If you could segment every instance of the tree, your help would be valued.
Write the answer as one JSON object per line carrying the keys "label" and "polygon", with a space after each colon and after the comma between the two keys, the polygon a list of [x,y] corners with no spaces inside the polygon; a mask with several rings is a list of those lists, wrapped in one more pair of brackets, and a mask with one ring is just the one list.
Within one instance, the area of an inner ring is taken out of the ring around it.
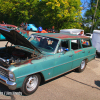
{"label": "tree", "polygon": [[[90,4],[89,8],[86,12],[85,15],[86,19],[86,23],[87,21],[88,23],[93,22],[94,19],[94,23],[92,31],[97,28],[98,28],[99,25],[100,27],[100,0],[99,0],[98,1],[99,1],[98,4],[97,6],[97,4],[97,0],[90,0]],[[97,7],[97,8],[96,10],[96,5]],[[95,17],[94,15],[95,13]]]}
{"label": "tree", "polygon": [[36,20],[38,21],[39,25],[43,26],[45,28],[50,28],[52,25],[56,26],[57,29],[66,28],[80,28],[81,26],[81,12],[82,8],[80,6],[81,4],[80,0],[48,0],[50,1],[46,0],[41,0],[36,6],[35,10],[33,11],[35,12],[34,15],[33,19],[34,21]]}
{"label": "tree", "polygon": [[50,28],[54,25],[56,29],[71,28],[81,28],[81,12],[82,8],[80,7],[81,3],[80,0],[0,0],[0,13],[3,13],[1,14],[7,16],[2,18],[7,18],[9,23],[17,25],[23,21],[23,22],[27,22],[34,23],[38,28],[38,26],[42,26],[44,28]]}
{"label": "tree", "polygon": [[34,6],[34,4],[38,1],[36,0],[0,0],[0,11],[3,15],[7,15],[8,23],[16,24],[17,23],[18,24],[22,22],[22,21],[26,22],[27,21],[33,16]]}

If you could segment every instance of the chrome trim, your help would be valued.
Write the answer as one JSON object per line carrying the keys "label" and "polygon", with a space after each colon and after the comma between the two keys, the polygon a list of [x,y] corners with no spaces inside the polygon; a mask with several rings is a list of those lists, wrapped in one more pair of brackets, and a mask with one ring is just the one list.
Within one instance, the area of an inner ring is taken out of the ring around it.
{"label": "chrome trim", "polygon": [[[33,73],[22,76],[18,77],[15,78],[17,79],[23,77],[29,76],[29,75],[41,72],[46,70],[60,66],[74,61],[79,60],[77,59],[66,63],[64,63],[60,65],[55,66],[44,70],[42,70],[38,72]],[[80,59],[85,58],[86,60],[86,57],[88,57],[94,55],[95,55],[95,53],[91,55],[84,57],[78,59]],[[95,59],[95,58],[94,57],[94,59]],[[76,66],[76,68],[77,68],[77,67]],[[72,70],[73,70],[73,69],[72,68]]]}
{"label": "chrome trim", "polygon": [[1,68],[7,71],[9,71],[9,70],[1,66],[0,65]]}
{"label": "chrome trim", "polygon": [[0,67],[0,75],[4,76],[4,77],[8,78],[8,74],[9,70],[1,66]]}
{"label": "chrome trim", "polygon": [[[16,79],[15,78],[15,74],[11,71],[9,69],[8,77],[10,81],[14,82]],[[13,74],[13,79],[11,79],[10,75],[9,77],[10,73]]]}
{"label": "chrome trim", "polygon": [[9,78],[3,77],[5,76],[0,75],[0,83],[4,84],[5,85],[11,90],[15,90],[17,85],[16,82],[12,82],[7,79]]}

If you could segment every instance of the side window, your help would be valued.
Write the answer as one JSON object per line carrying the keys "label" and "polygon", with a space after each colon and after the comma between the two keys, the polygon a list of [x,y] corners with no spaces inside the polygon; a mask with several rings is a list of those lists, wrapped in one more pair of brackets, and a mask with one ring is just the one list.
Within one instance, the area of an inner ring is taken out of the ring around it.
{"label": "side window", "polygon": [[61,41],[61,42],[58,48],[57,53],[59,53],[65,51],[65,52],[69,51],[69,40],[64,40],[66,41]]}
{"label": "side window", "polygon": [[90,41],[90,39],[82,39],[81,41],[83,49],[84,48],[93,46],[92,45]]}
{"label": "side window", "polygon": [[81,49],[81,47],[80,40],[78,39],[74,40],[71,40],[71,49],[74,50]]}

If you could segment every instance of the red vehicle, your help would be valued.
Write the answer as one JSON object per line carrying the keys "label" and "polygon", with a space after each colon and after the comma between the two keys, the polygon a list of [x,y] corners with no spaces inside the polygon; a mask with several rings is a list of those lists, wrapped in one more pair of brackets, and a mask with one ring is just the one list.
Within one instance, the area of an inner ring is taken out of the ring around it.
{"label": "red vehicle", "polygon": [[23,30],[18,27],[14,25],[8,24],[0,24],[0,26],[4,26],[4,27],[16,30],[16,31],[26,38],[28,38],[29,34],[29,31],[27,31]]}

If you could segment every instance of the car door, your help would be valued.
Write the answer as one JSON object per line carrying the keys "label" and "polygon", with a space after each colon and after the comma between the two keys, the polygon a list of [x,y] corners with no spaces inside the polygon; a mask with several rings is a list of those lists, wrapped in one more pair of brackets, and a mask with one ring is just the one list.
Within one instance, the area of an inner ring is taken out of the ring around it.
{"label": "car door", "polygon": [[39,65],[40,63],[39,67],[40,65],[43,71],[42,72],[42,73],[45,79],[46,80],[47,80],[53,77],[53,69],[55,65],[55,62],[54,55],[52,55],[42,58],[42,61],[41,59]]}
{"label": "car door", "polygon": [[[65,45],[61,46],[63,45],[59,45],[57,52],[54,57],[55,59],[55,65],[53,73],[53,76],[56,76],[66,72],[70,70],[71,70],[72,64],[72,60],[73,56],[72,55],[72,51],[70,51],[69,46],[69,40],[66,40],[64,41]],[[62,47],[66,49],[65,51],[62,51],[58,49],[61,47]]]}
{"label": "car door", "polygon": [[74,40],[70,40],[71,44],[71,48],[73,55],[72,53],[73,57],[73,62],[72,69],[73,69],[80,66],[81,62],[84,58],[85,54],[85,50],[82,48],[80,39],[72,39]]}
{"label": "car door", "polygon": [[82,47],[85,53],[85,58],[89,58],[87,59],[90,60],[94,58],[95,57],[95,53],[96,49],[92,46],[91,39],[83,39],[84,42],[82,43]]}

